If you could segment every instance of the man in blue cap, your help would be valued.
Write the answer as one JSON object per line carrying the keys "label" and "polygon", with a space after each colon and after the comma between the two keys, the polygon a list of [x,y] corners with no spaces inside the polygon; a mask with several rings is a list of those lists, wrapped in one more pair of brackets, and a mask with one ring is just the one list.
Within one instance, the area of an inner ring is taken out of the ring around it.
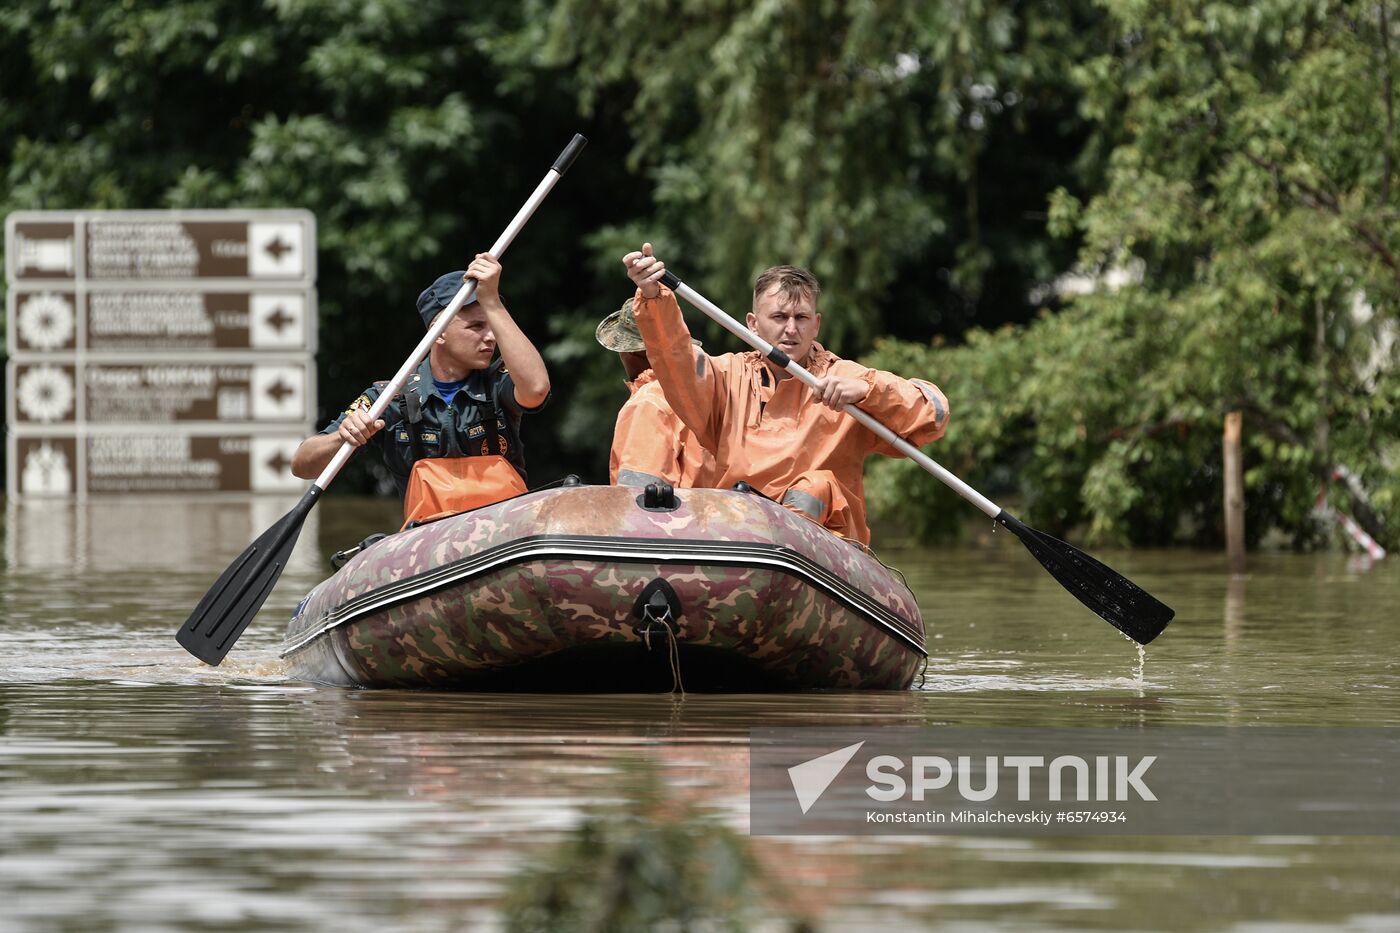
{"label": "man in blue cap", "polygon": [[433,345],[427,358],[378,420],[370,421],[367,413],[387,383],[375,383],[318,434],[304,440],[292,458],[292,472],[300,478],[315,479],[345,441],[359,448],[377,436],[387,466],[405,500],[405,523],[481,506],[525,491],[525,463],[520,432],[522,415],[542,409],[550,394],[550,380],[542,356],[513,320],[498,292],[502,266],[492,255],[480,252],[466,270],[444,274],[419,295],[417,306],[424,325],[429,328],[469,276],[478,282],[474,302],[462,307]]}

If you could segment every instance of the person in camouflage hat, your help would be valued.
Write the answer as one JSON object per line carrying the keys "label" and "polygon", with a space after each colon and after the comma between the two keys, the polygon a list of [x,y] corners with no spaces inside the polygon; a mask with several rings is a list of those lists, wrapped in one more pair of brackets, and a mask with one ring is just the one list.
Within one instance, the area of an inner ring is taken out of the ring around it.
{"label": "person in camouflage hat", "polygon": [[598,325],[595,331],[595,337],[601,346],[618,354],[626,375],[626,381],[633,392],[637,387],[632,384],[645,372],[651,369],[644,342],[638,329],[633,311],[633,298],[628,298],[619,309],[606,316]]}
{"label": "person in camouflage hat", "polygon": [[618,413],[609,460],[610,481],[615,485],[644,486],[658,481],[685,488],[709,486],[717,472],[712,454],[700,445],[671,409],[657,383],[633,314],[633,299],[629,298],[597,326],[595,337],[600,345],[618,354],[624,368],[630,397]]}

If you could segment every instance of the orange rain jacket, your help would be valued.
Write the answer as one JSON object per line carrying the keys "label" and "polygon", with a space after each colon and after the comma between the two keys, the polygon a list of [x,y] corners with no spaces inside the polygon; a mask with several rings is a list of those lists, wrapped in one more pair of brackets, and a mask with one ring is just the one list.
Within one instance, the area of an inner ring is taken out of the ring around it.
{"label": "orange rain jacket", "polygon": [[[673,292],[661,286],[658,297],[648,300],[637,293],[633,310],[656,375],[674,412],[715,457],[719,474],[714,485],[725,488],[742,479],[773,499],[801,502],[803,491],[822,499],[825,508],[821,517],[800,509],[832,530],[868,545],[870,536],[865,514],[862,464],[869,455],[901,456],[894,448],[849,416],[814,400],[808,387],[796,378],[778,379],[758,351],[710,356],[694,348]],[[942,391],[927,381],[906,379],[844,360],[816,344],[805,366],[815,377],[831,375],[864,379],[872,389],[858,407],[917,447],[944,435],[950,410]]]}
{"label": "orange rain jacket", "polygon": [[679,488],[709,487],[718,476],[713,455],[700,444],[693,433],[681,422],[667,402],[653,370],[646,370],[627,384],[631,395],[618,414],[610,456],[610,478],[614,485],[644,485],[659,479]]}

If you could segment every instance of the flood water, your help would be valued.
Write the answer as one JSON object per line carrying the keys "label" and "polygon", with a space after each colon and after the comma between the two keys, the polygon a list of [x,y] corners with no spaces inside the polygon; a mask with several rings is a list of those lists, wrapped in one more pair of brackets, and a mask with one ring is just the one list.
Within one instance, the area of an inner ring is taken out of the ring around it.
{"label": "flood water", "polygon": [[394,524],[393,503],[329,496],[312,514],[288,572],[223,666],[206,668],[174,644],[173,633],[225,565],[291,505],[288,501],[11,506],[5,511],[0,620],[0,930],[450,930],[501,928],[504,905],[530,899],[539,865],[563,863],[589,820],[685,819],[719,831],[753,861],[756,887],[747,917],[761,929],[875,930],[1400,930],[1400,840],[1392,837],[1119,837],[981,838],[949,836],[748,837],[748,730],[773,726],[1400,726],[1400,557],[1365,566],[1344,555],[1252,554],[1248,580],[1230,582],[1216,553],[1094,553],[1177,609],[1177,618],[1140,663],[1135,647],[1069,597],[1008,534],[991,535],[960,549],[881,548],[882,559],[903,572],[925,611],[932,659],[921,688],[906,692],[720,696],[484,695],[321,688],[290,681],[276,653],[286,619],[301,596],[325,575],[328,554]]}

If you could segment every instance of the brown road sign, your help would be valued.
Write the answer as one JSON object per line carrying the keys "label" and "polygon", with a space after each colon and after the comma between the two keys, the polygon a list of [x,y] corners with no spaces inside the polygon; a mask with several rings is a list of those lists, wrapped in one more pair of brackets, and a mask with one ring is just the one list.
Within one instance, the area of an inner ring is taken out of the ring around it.
{"label": "brown road sign", "polygon": [[10,359],[5,368],[6,487],[14,497],[75,496],[153,492],[219,493],[299,492],[305,484],[292,479],[287,466],[299,440],[310,432],[315,410],[316,225],[314,215],[304,209],[182,211],[33,211],[10,213],[5,219],[6,335]]}
{"label": "brown road sign", "polygon": [[7,296],[8,346],[12,356],[81,352],[104,353],[137,352],[148,355],[161,352],[247,349],[306,353],[314,348],[315,293],[311,290],[207,290],[195,287],[79,287],[55,284],[50,286],[12,285]]}
{"label": "brown road sign", "polygon": [[311,282],[315,277],[315,224],[313,215],[304,210],[250,211],[152,211],[16,212],[6,219],[6,274],[9,282],[39,282],[60,280],[101,282],[239,279],[274,282]]}
{"label": "brown road sign", "polygon": [[247,493],[299,493],[307,484],[290,473],[290,459],[302,438],[295,428],[282,427],[255,434],[246,431],[206,436],[163,429],[77,432],[10,437],[8,455],[15,468],[11,472],[8,495],[16,500],[130,494]]}
{"label": "brown road sign", "polygon": [[244,356],[221,358],[196,357],[189,360],[94,360],[90,358],[66,361],[44,359],[12,360],[7,364],[8,384],[14,387],[7,401],[7,422],[22,432],[36,427],[69,423],[120,424],[215,422],[225,424],[260,422],[310,422],[314,409],[311,363],[304,360],[275,361]]}

